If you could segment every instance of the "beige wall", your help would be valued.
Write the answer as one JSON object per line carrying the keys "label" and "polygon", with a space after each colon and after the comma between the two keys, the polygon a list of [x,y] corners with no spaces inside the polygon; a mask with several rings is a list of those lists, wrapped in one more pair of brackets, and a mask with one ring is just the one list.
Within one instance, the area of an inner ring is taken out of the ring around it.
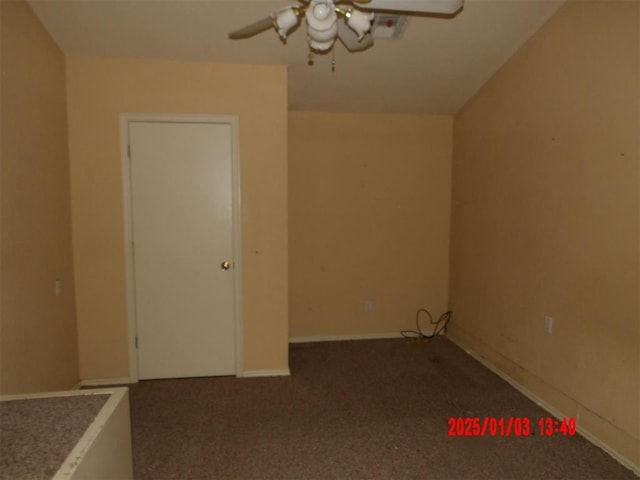
{"label": "beige wall", "polygon": [[[383,334],[399,334],[400,330],[414,328],[416,310],[424,306],[437,316],[447,310],[451,163],[453,118],[445,116],[377,115],[336,113],[289,112],[289,221],[290,337],[299,337]],[[370,313],[364,312],[365,300],[371,300],[373,307]]]}
{"label": "beige wall", "polygon": [[[634,463],[640,466],[640,407],[639,216],[640,49],[639,2],[568,2],[455,117],[454,140],[451,288],[454,316],[450,335],[458,342],[479,354],[566,416],[575,417],[582,428]],[[543,332],[543,318],[548,315],[555,319],[552,336]]]}
{"label": "beige wall", "polygon": [[[1,349],[0,390],[4,394],[66,389],[78,383],[77,349],[71,240],[67,127],[65,108],[65,63],[63,55],[24,2],[1,1],[0,5],[1,25],[1,257],[1,316],[0,327]],[[62,294],[56,298],[54,287],[56,277],[62,281]]]}
{"label": "beige wall", "polygon": [[286,69],[280,66],[247,66],[147,60],[71,57],[67,59],[68,111],[69,117],[74,254],[77,283],[77,303],[81,378],[86,379],[129,377],[123,219],[123,202],[119,121],[119,113],[215,114],[239,116],[243,255],[242,288],[244,370],[278,370],[288,368],[287,335],[287,124]]}

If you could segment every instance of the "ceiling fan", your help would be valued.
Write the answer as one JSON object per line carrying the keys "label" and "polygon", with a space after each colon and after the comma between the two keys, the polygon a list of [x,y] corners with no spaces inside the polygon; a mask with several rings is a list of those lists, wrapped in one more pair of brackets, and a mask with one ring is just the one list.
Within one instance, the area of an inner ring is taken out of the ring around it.
{"label": "ceiling fan", "polygon": [[353,52],[364,50],[372,46],[374,41],[371,32],[371,28],[376,12],[380,11],[414,13],[453,14],[461,8],[464,0],[299,0],[299,4],[289,6],[275,12],[263,19],[229,34],[230,39],[240,39],[247,38],[274,27],[282,39],[286,40],[289,32],[299,25],[303,16],[306,20],[309,45],[312,51],[323,53],[331,49],[337,37],[348,50]]}

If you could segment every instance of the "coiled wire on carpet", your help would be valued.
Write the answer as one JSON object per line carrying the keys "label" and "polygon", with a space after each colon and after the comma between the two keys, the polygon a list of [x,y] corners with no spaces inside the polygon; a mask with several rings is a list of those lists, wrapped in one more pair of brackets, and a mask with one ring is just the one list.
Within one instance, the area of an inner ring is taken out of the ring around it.
{"label": "coiled wire on carpet", "polygon": [[[452,312],[450,310],[443,313],[437,321],[434,321],[432,316],[429,311],[423,308],[419,308],[416,313],[416,330],[404,330],[400,332],[403,337],[410,338],[426,339],[429,340],[435,337],[443,331],[446,333],[446,328],[451,318]],[[423,313],[428,316],[430,325],[435,325],[433,332],[430,334],[423,333],[420,324],[420,314]]]}

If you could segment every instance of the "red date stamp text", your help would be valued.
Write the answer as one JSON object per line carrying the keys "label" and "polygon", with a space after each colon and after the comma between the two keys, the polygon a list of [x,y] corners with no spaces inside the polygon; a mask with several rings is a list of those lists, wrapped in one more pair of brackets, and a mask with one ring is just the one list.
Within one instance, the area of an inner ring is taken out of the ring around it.
{"label": "red date stamp text", "polygon": [[576,432],[576,423],[574,418],[566,418],[558,419],[551,417],[542,417],[538,419],[532,419],[524,417],[448,417],[448,436],[467,437],[498,436],[527,436],[531,435],[550,436],[554,435],[573,436]]}

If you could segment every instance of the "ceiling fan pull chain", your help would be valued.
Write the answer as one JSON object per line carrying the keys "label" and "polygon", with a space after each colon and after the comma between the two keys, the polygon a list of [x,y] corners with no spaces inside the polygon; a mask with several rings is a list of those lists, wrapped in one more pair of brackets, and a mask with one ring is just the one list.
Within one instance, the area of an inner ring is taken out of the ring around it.
{"label": "ceiling fan pull chain", "polygon": [[332,64],[331,69],[332,73],[335,72],[335,64],[336,66],[335,57],[335,48],[331,50],[332,56]]}
{"label": "ceiling fan pull chain", "polygon": [[314,63],[314,54],[312,50],[310,49],[309,48],[308,59],[308,65],[312,66]]}

